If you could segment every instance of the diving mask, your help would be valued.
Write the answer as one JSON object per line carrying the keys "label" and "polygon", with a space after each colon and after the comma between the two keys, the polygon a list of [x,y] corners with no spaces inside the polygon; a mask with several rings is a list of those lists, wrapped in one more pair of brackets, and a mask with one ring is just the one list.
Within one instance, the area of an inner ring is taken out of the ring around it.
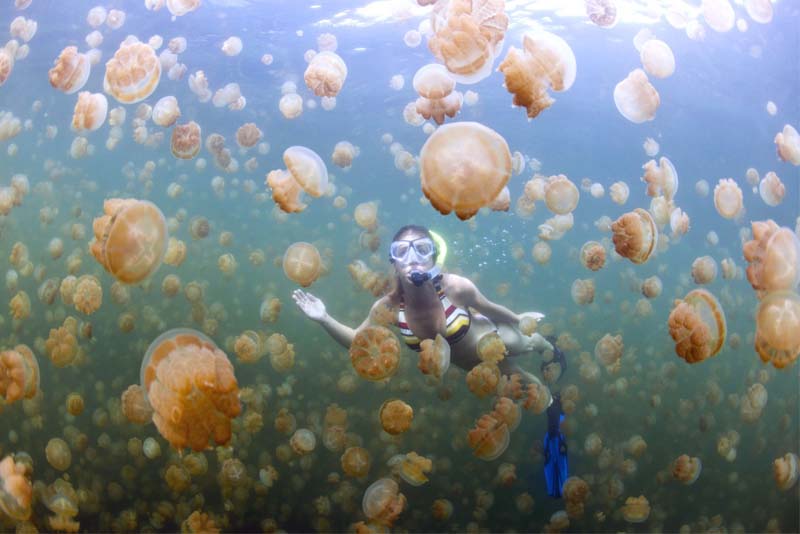
{"label": "diving mask", "polygon": [[392,260],[403,263],[424,263],[434,255],[435,251],[435,245],[432,239],[426,237],[422,237],[412,240],[398,240],[391,243],[390,248],[390,256]]}

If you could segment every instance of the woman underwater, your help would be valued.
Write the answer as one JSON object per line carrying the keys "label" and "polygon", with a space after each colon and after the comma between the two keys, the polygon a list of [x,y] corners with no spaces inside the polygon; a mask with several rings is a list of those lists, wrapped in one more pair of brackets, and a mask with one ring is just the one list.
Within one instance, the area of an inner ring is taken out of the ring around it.
{"label": "woman underwater", "polygon": [[[540,382],[535,376],[519,368],[514,357],[533,351],[555,350],[550,342],[538,333],[526,337],[520,330],[520,320],[527,316],[540,320],[544,315],[534,312],[517,314],[505,307],[488,300],[468,278],[453,274],[441,272],[437,259],[445,243],[441,240],[439,248],[431,232],[423,226],[409,225],[401,228],[395,235],[390,246],[390,261],[393,265],[397,279],[395,289],[375,302],[369,315],[358,328],[367,326],[373,313],[385,306],[398,310],[397,325],[406,344],[418,352],[421,340],[434,339],[439,333],[447,340],[451,348],[451,362],[467,372],[481,362],[477,350],[479,340],[487,333],[497,331],[507,349],[506,357],[499,363],[502,374],[519,373],[525,382]],[[321,324],[331,337],[348,350],[357,330],[342,324],[328,314],[324,303],[313,295],[298,289],[294,291],[293,298],[306,316]]]}

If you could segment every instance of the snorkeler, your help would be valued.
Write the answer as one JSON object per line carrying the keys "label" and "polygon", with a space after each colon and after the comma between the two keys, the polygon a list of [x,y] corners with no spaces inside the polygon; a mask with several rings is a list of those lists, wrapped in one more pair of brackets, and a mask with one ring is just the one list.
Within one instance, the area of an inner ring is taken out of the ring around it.
{"label": "snorkeler", "polygon": [[548,426],[544,439],[544,454],[545,462],[544,473],[548,495],[557,498],[561,498],[563,485],[568,476],[568,454],[566,440],[560,429],[560,425],[564,418],[564,413],[562,409],[560,393],[553,393],[553,401],[547,409]]}
{"label": "snorkeler", "polygon": [[[387,306],[398,309],[397,324],[406,345],[419,352],[421,340],[434,339],[439,333],[447,340],[451,348],[451,361],[467,372],[480,362],[477,349],[478,342],[485,334],[496,331],[504,343],[507,350],[506,357],[499,364],[501,372],[508,375],[519,373],[525,382],[541,383],[536,377],[518,367],[513,357],[533,351],[555,350],[552,344],[538,333],[526,337],[520,330],[519,321],[528,315],[540,320],[545,315],[535,312],[517,314],[506,308],[487,299],[469,278],[441,272],[446,246],[443,240],[422,226],[410,225],[401,228],[395,235],[390,246],[390,261],[394,267],[397,283],[393,291],[377,300],[371,311]],[[298,289],[293,292],[293,299],[308,317],[320,323],[330,336],[345,348],[349,348],[357,330],[342,324],[328,314],[323,302],[315,296]],[[369,325],[368,316],[359,328]]]}

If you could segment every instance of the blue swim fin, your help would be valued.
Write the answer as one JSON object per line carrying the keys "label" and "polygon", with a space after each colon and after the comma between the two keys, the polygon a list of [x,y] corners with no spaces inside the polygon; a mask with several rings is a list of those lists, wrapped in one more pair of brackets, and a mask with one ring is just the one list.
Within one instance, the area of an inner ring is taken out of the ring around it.
{"label": "blue swim fin", "polygon": [[545,466],[544,471],[548,495],[555,498],[561,498],[563,485],[568,476],[568,458],[566,441],[561,431],[554,435],[547,431],[544,440]]}

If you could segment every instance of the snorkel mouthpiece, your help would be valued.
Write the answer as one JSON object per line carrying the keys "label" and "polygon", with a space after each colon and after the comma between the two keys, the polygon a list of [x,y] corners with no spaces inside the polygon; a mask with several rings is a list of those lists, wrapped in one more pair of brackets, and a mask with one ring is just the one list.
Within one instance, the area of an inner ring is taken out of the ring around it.
{"label": "snorkel mouthpiece", "polygon": [[412,283],[418,287],[431,278],[430,273],[416,270],[410,273],[409,278]]}

